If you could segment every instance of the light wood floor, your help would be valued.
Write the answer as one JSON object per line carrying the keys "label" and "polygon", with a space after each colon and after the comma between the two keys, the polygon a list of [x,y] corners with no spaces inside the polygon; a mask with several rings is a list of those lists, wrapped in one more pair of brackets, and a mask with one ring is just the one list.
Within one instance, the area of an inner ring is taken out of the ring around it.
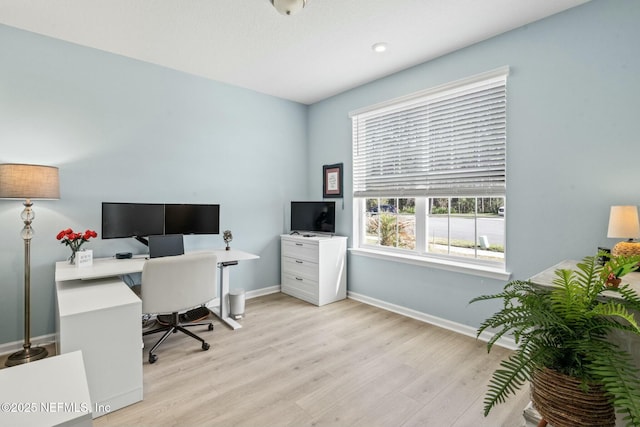
{"label": "light wood floor", "polygon": [[[150,366],[147,353],[142,354],[144,375],[144,401],[94,420],[94,426],[339,426],[462,427],[472,426],[513,427],[522,425],[522,411],[528,401],[528,389],[496,408],[487,419],[482,416],[482,402],[490,375],[509,351],[495,347],[488,356],[484,343],[408,318],[351,300],[316,307],[283,294],[275,294],[247,300],[244,328],[234,331],[214,320],[215,330],[208,333],[204,327],[195,329],[211,343],[210,351],[202,351],[199,343],[180,333],[171,336],[158,350],[159,361]],[[144,337],[147,351],[159,336]]]}

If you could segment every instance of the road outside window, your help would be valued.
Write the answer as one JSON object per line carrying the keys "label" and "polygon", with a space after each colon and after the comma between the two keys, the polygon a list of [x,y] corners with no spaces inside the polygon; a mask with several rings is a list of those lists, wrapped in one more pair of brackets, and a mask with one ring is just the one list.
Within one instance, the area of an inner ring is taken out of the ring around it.
{"label": "road outside window", "polygon": [[[505,201],[503,197],[483,198],[477,197],[455,198],[425,198],[423,205],[427,207],[421,213],[415,202],[420,198],[364,198],[364,211],[361,216],[365,226],[362,247],[396,248],[400,250],[451,257],[460,257],[484,261],[504,263],[505,230],[504,221],[504,207]],[[424,230],[424,236],[420,240],[417,230]]]}

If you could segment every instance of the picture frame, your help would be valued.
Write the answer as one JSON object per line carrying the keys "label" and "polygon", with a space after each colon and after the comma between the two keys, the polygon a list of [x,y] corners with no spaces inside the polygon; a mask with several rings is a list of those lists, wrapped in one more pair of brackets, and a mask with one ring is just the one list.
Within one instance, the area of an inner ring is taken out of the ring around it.
{"label": "picture frame", "polygon": [[336,163],[338,164],[324,165],[323,168],[323,198],[343,198],[343,163]]}
{"label": "picture frame", "polygon": [[77,268],[81,268],[88,267],[92,266],[93,262],[93,250],[81,250],[76,252],[75,264]]}

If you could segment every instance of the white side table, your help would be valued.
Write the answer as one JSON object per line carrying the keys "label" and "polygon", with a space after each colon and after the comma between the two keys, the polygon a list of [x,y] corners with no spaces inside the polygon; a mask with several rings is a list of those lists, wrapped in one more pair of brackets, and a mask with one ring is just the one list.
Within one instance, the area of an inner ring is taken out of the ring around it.
{"label": "white side table", "polygon": [[48,426],[85,427],[92,426],[92,407],[82,354],[80,350],[0,370],[0,406],[0,425],[16,427]]}

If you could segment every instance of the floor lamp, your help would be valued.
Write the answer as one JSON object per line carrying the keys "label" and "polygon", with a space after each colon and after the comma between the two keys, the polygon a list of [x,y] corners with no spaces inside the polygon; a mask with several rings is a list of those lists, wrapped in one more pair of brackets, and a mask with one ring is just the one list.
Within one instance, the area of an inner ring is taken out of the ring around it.
{"label": "floor lamp", "polygon": [[24,225],[21,234],[24,241],[24,340],[23,349],[10,355],[5,364],[7,366],[13,366],[45,358],[48,354],[45,348],[39,347],[31,348],[30,335],[30,246],[34,231],[31,225],[34,219],[31,199],[59,199],[59,181],[58,168],[49,166],[22,164],[0,164],[0,199],[23,199],[25,207],[21,215]]}

